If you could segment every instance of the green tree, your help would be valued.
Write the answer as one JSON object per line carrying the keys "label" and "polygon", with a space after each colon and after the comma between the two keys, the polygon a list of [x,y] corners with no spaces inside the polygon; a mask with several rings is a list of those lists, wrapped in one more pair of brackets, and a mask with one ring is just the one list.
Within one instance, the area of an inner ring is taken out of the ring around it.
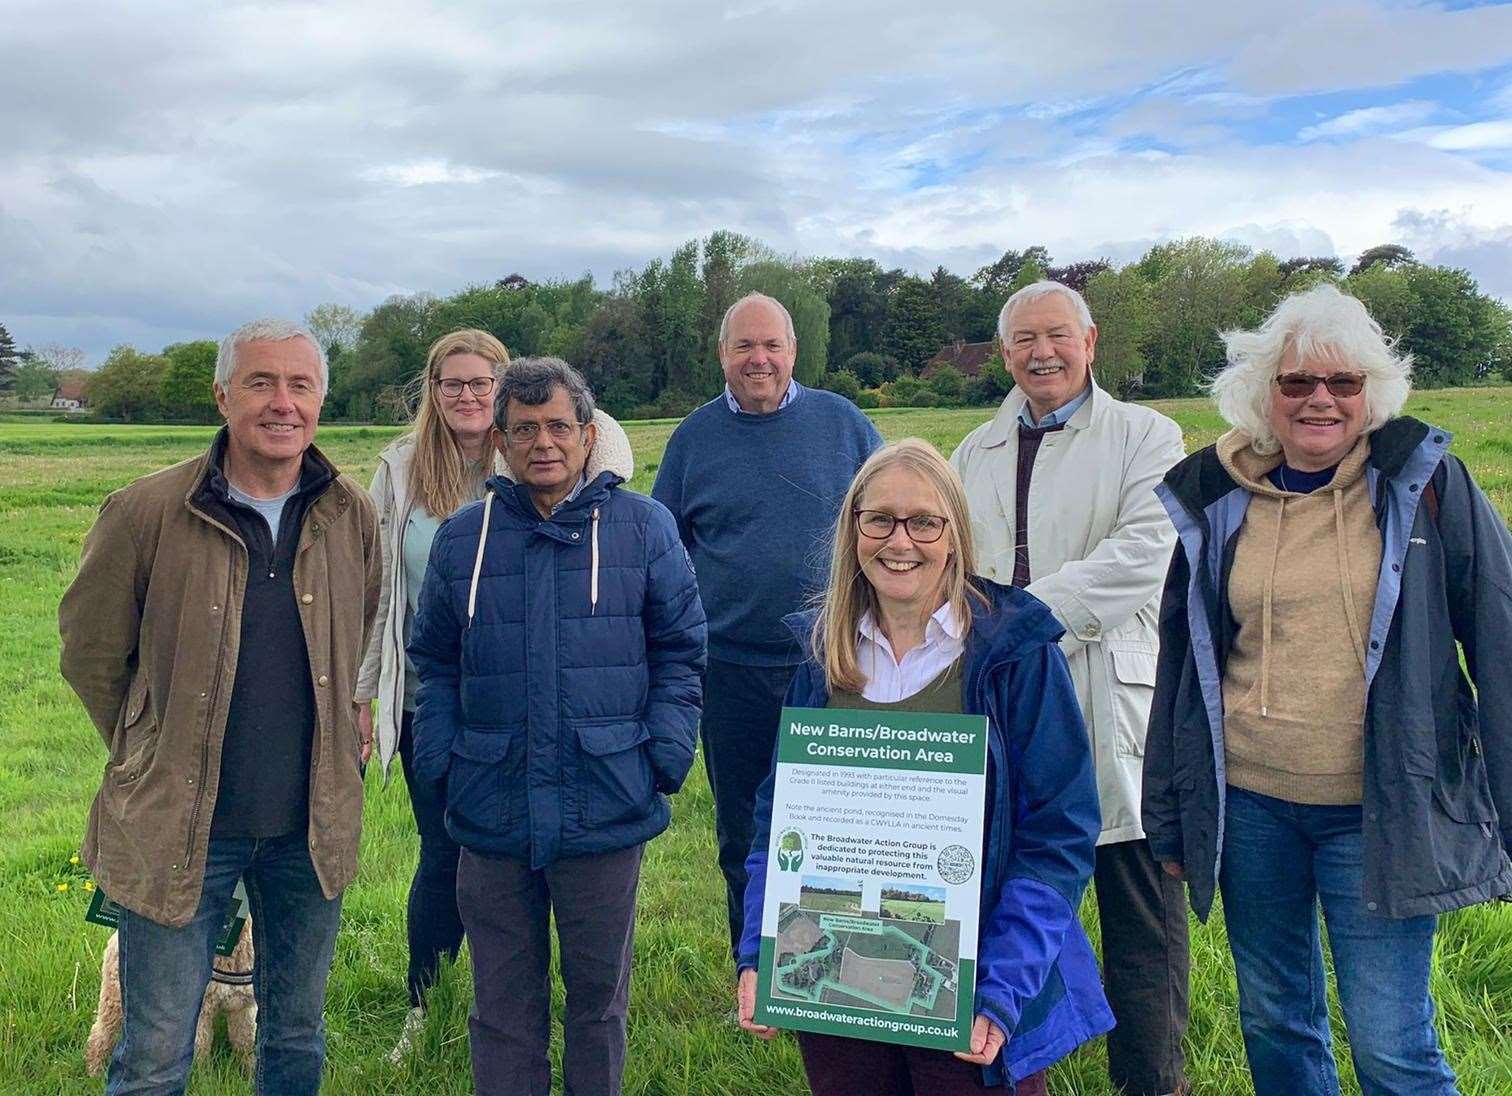
{"label": "green tree", "polygon": [[1022,268],[1033,262],[1043,271],[1052,265],[1052,259],[1043,245],[1034,245],[1022,251],[1008,250],[995,262],[977,270],[971,279],[972,283],[994,300],[999,308],[1011,293],[1010,287],[1017,281]]}
{"label": "green tree", "polygon": [[319,305],[310,311],[305,318],[305,325],[316,337],[327,355],[328,361],[355,347],[362,325],[362,315],[347,305],[328,303]]}
{"label": "green tree", "polygon": [[1360,255],[1350,272],[1352,275],[1361,273],[1374,265],[1380,264],[1391,268],[1415,265],[1416,261],[1412,251],[1401,245],[1393,244],[1383,244],[1368,249]]}
{"label": "green tree", "polygon": [[218,344],[210,340],[198,340],[164,347],[162,356],[167,360],[159,384],[158,397],[163,410],[168,416],[204,422],[215,422],[217,409],[213,386]]}
{"label": "green tree", "polygon": [[956,405],[963,401],[966,390],[966,378],[954,365],[944,364],[935,369],[929,378],[928,385],[943,405]]}
{"label": "green tree", "polygon": [[1467,384],[1478,377],[1492,357],[1498,343],[1498,315],[1491,301],[1479,292],[1477,284],[1467,271],[1447,267],[1413,266],[1408,273],[1417,305],[1410,325],[1401,346],[1414,355],[1413,378],[1418,387],[1436,387]]}
{"label": "green tree", "polygon": [[635,300],[625,293],[610,296],[591,316],[583,329],[577,363],[606,412],[619,416],[627,416],[635,409],[652,403],[658,393],[654,385],[655,360],[641,312]]}
{"label": "green tree", "polygon": [[881,351],[898,361],[903,371],[915,375],[946,341],[935,294],[929,283],[915,276],[907,276],[899,283],[894,292],[881,336]]}
{"label": "green tree", "polygon": [[14,378],[14,395],[19,402],[32,402],[50,398],[58,386],[61,373],[39,354],[31,351],[23,351]]}
{"label": "green tree", "polygon": [[1243,320],[1246,301],[1245,276],[1251,257],[1249,250],[1238,243],[1195,237],[1152,247],[1133,269],[1150,282],[1154,321],[1144,347],[1146,362],[1144,391],[1152,395],[1181,396],[1194,394],[1202,380],[1223,364],[1225,358],[1218,332],[1238,326]]}
{"label": "green tree", "polygon": [[1124,399],[1142,386],[1146,365],[1144,348],[1153,320],[1150,287],[1133,266],[1118,271],[1110,269],[1099,272],[1088,281],[1084,295],[1098,329],[1098,339],[1095,350],[1094,375],[1101,386]]}
{"label": "green tree", "polygon": [[362,421],[395,420],[404,403],[395,399],[397,393],[417,394],[438,302],[428,294],[391,297],[372,311],[364,321],[349,362],[332,384],[331,413]]}
{"label": "green tree", "polygon": [[815,278],[823,287],[830,310],[829,362],[831,368],[841,368],[857,354],[877,352],[882,330],[887,318],[890,294],[905,275],[899,270],[885,271],[872,259],[818,259],[809,264]]}
{"label": "green tree", "polygon": [[1408,268],[1377,263],[1347,277],[1341,288],[1361,301],[1370,314],[1391,339],[1400,340],[1408,332],[1418,308],[1418,302]]}
{"label": "green tree", "polygon": [[168,361],[160,355],[145,355],[128,345],[119,345],[112,351],[98,370],[90,378],[87,391],[92,410],[108,418],[131,422],[149,421],[160,413],[159,388]]}
{"label": "green tree", "polygon": [[822,387],[855,402],[858,398],[862,387],[857,377],[853,374],[842,370],[828,373],[824,377],[822,381]]}
{"label": "green tree", "polygon": [[886,355],[874,352],[860,352],[849,357],[843,362],[842,370],[857,376],[864,386],[875,387],[895,378],[899,375],[900,367],[896,360]]}
{"label": "green tree", "polygon": [[1005,300],[1019,290],[1027,286],[1043,280],[1047,280],[1047,269],[1036,260],[1032,259],[1022,265],[1007,289]]}
{"label": "green tree", "polygon": [[17,372],[21,361],[20,354],[9,331],[4,325],[0,323],[0,394],[7,394],[14,391],[17,380]]}

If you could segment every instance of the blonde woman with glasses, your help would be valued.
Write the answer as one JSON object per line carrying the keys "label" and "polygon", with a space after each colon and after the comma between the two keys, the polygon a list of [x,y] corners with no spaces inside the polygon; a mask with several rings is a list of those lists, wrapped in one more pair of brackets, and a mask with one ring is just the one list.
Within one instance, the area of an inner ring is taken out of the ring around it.
{"label": "blonde woman with glasses", "polygon": [[[960,1054],[808,1033],[798,1035],[808,1081],[816,1096],[863,1092],[871,1096],[945,1096],[1013,1085],[1021,1096],[1045,1093],[1044,1069],[1076,1046],[1110,1029],[1113,1022],[1076,909],[1090,876],[1100,820],[1090,749],[1064,655],[1056,644],[1063,631],[1044,604],[1025,592],[976,577],[965,495],[959,477],[928,443],[910,438],[877,451],[859,470],[840,509],[826,594],[818,608],[786,618],[807,653],[786,694],[787,706],[986,714],[990,733],[978,977],[971,1051]],[[753,1023],[762,908],[770,840],[773,782],[770,775],[758,795],[739,955],[738,1012],[742,1028],[767,1039],[775,1030]]]}
{"label": "blonde woman with glasses", "polygon": [[[375,743],[386,783],[394,755],[400,758],[420,839],[419,861],[410,887],[407,910],[409,1014],[391,1058],[402,1061],[424,1021],[424,992],[434,983],[441,954],[455,957],[464,933],[455,895],[459,848],[447,833],[444,820],[445,788],[414,779],[412,726],[418,680],[405,651],[433,539],[441,523],[463,505],[481,497],[487,476],[504,470],[491,442],[495,388],[511,357],[499,339],[480,329],[461,329],[442,336],[429,349],[423,373],[417,378],[418,400],[412,429],[382,452],[370,491],[380,515],[384,576],[379,608],[355,691],[365,759]],[[600,461],[609,461],[628,478],[634,467],[627,437],[615,420],[599,411],[595,416]]]}

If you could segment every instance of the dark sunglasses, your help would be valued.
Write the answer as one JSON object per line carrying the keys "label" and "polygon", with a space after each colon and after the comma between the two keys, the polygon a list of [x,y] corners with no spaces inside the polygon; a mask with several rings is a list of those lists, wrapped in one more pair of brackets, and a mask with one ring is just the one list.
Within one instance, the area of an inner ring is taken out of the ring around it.
{"label": "dark sunglasses", "polygon": [[1365,379],[1364,374],[1340,372],[1323,377],[1306,372],[1292,372],[1275,377],[1275,382],[1282,395],[1294,399],[1311,396],[1319,384],[1323,384],[1331,395],[1341,398],[1356,396],[1363,390]]}

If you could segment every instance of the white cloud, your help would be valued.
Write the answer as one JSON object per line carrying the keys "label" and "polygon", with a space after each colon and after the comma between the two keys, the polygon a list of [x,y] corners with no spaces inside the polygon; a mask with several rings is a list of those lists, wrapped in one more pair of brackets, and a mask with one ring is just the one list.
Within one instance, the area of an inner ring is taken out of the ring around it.
{"label": "white cloud", "polygon": [[1425,101],[1408,101],[1385,106],[1356,109],[1304,128],[1297,133],[1302,142],[1326,138],[1353,137],[1417,125],[1427,121],[1438,109],[1438,104]]}
{"label": "white cloud", "polygon": [[1476,151],[1512,148],[1512,118],[1464,125],[1439,131],[1428,138],[1428,143],[1438,149],[1458,151]]}

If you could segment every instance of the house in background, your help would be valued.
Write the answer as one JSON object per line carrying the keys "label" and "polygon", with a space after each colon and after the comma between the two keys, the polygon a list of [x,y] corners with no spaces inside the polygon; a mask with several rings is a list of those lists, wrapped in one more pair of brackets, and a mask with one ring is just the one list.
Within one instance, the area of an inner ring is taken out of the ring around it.
{"label": "house in background", "polygon": [[967,379],[978,377],[982,370],[993,358],[995,340],[968,343],[961,340],[956,340],[941,348],[925,365],[920,373],[921,379],[927,380],[942,366],[951,365]]}
{"label": "house in background", "polygon": [[50,406],[54,409],[69,411],[79,411],[84,410],[87,403],[84,382],[80,380],[70,379],[62,382],[55,391]]}

